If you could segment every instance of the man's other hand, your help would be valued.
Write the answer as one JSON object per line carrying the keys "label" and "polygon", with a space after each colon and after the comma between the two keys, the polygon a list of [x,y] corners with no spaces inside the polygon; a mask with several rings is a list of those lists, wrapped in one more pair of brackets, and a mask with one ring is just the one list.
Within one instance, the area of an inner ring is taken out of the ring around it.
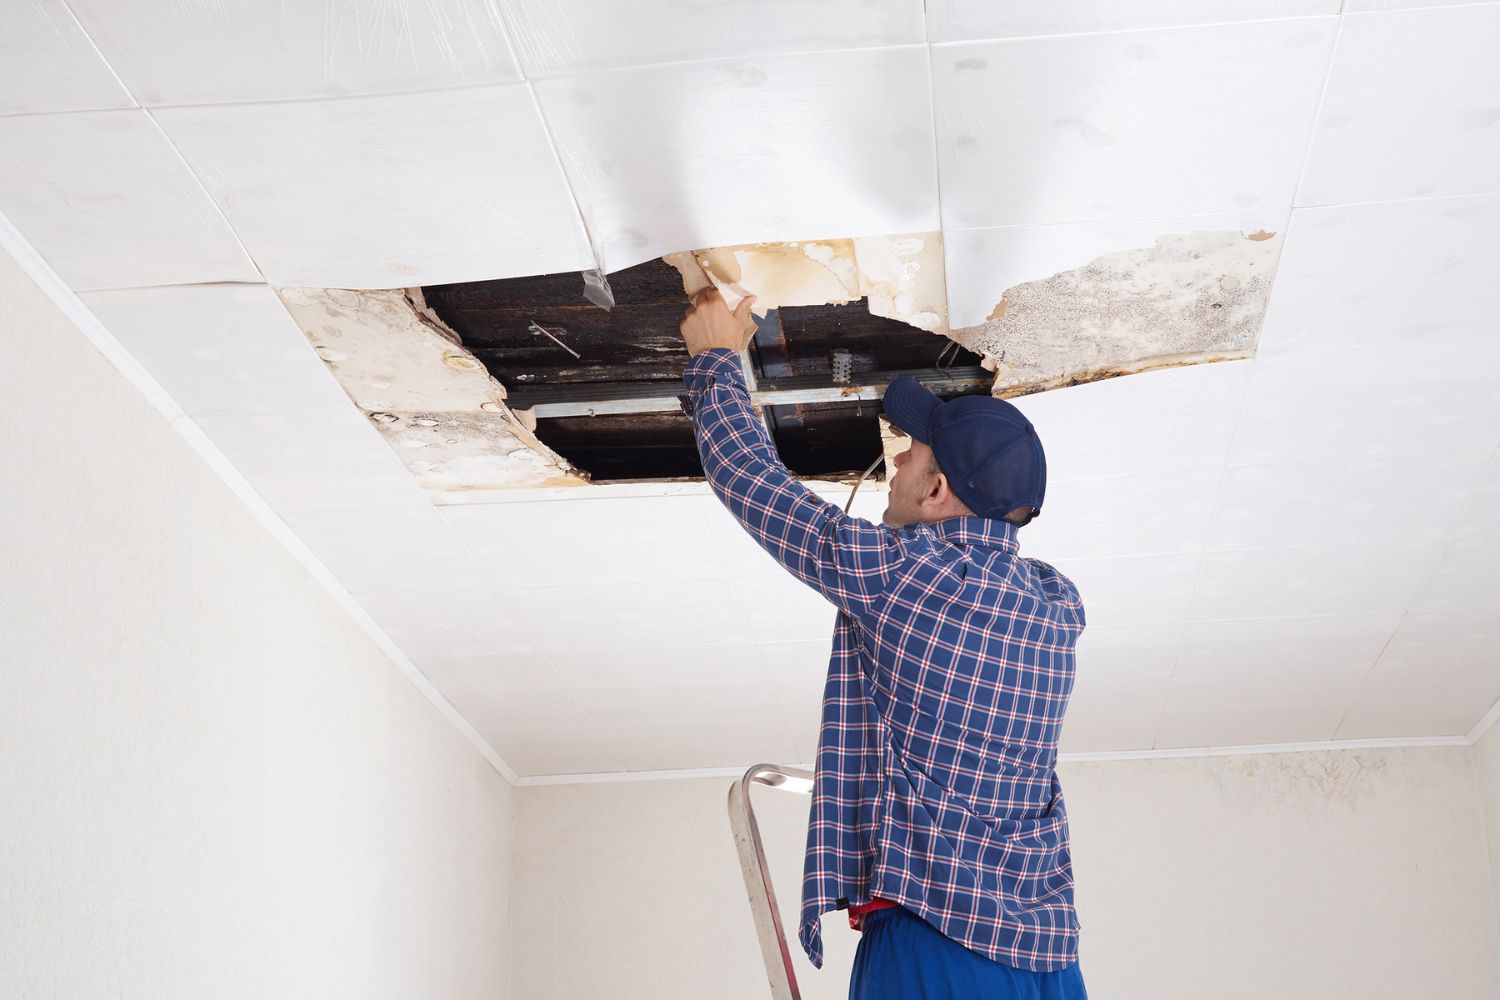
{"label": "man's other hand", "polygon": [[718,289],[710,287],[696,294],[680,325],[680,331],[691,356],[716,348],[726,348],[739,352],[745,348],[754,332],[750,312],[756,297],[747,295],[732,314]]}

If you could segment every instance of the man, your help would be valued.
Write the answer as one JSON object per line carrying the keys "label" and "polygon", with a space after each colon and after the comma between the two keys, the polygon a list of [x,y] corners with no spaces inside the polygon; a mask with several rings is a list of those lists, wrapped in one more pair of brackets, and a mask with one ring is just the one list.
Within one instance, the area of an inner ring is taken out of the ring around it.
{"label": "man", "polygon": [[897,460],[883,526],[847,516],[800,484],[784,468],[745,387],[739,363],[752,299],[731,314],[717,290],[697,295],[680,328],[690,353],[684,407],[693,419],[704,470],[718,498],[764,549],[839,609],[825,694],[807,845],[799,938],[811,961],[821,967],[821,914],[846,907],[861,936],[851,980],[850,1000],[1084,997],[1065,810],[1054,767],[1059,732],[1074,676],[1074,648],[1085,621],[1074,584],[1049,565],[1017,554],[1017,529],[1040,512],[1046,465],[1035,431],[1014,406],[986,396],[942,402],[910,378],[892,381],[883,399],[887,418],[913,441]]}

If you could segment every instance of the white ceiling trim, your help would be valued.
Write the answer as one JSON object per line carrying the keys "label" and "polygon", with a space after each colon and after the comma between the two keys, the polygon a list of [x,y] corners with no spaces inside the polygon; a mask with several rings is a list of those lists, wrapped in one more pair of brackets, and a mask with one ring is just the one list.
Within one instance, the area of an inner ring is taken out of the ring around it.
{"label": "white ceiling trim", "polygon": [[4,215],[0,213],[0,248],[14,257],[24,271],[80,331],[210,467],[255,517],[288,551],[386,655],[404,677],[473,745],[498,773],[514,786],[519,781],[516,773],[443,696],[374,621],[305,543],[290,529],[244,477],[140,363],[136,361]]}

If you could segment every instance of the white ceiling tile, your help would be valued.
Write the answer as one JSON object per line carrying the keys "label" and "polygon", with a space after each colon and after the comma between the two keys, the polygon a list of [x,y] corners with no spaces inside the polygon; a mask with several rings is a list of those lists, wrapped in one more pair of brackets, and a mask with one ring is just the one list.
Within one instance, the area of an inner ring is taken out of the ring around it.
{"label": "white ceiling tile", "polygon": [[575,689],[593,688],[687,686],[707,684],[740,685],[768,684],[785,673],[769,662],[762,648],[750,643],[658,647],[620,646],[607,650],[554,650],[547,656],[558,676]]}
{"label": "white ceiling tile", "polygon": [[475,696],[524,694],[539,691],[555,691],[568,687],[552,668],[523,635],[513,651],[498,654],[459,656],[427,656],[417,661],[417,665],[432,683],[450,699],[467,700]]}
{"label": "white ceiling tile", "polygon": [[1264,466],[1236,466],[1229,469],[1208,547],[1232,549],[1395,540],[1446,539],[1475,495],[1477,482],[1486,469],[1486,461],[1478,455],[1411,455],[1398,458],[1339,459]]}
{"label": "white ceiling tile", "polygon": [[1358,13],[1418,8],[1453,6],[1474,2],[1476,0],[1344,0],[1344,13]]}
{"label": "white ceiling tile", "polygon": [[1455,538],[1449,544],[1411,605],[1414,611],[1431,611],[1470,608],[1500,609],[1500,535],[1487,537]]}
{"label": "white ceiling tile", "polygon": [[1493,56],[1500,39],[1500,4],[1478,4],[1461,6],[1345,16],[1297,201],[1300,206],[1495,192],[1500,189],[1500,63]]}
{"label": "white ceiling tile", "polygon": [[925,43],[921,0],[825,0],[811,5],[800,0],[775,0],[751,4],[722,0],[685,4],[662,0],[604,5],[593,0],[501,0],[520,61],[529,77],[538,77],[587,70],[711,58],[739,58],[785,52],[827,50]]}
{"label": "white ceiling tile", "polygon": [[1284,249],[1260,342],[1261,353],[1336,347],[1410,352],[1455,347],[1493,335],[1494,317],[1488,289],[1499,259],[1492,235],[1500,225],[1500,196],[1487,196],[1296,209]]}
{"label": "white ceiling tile", "polygon": [[1238,676],[1263,681],[1272,695],[1287,680],[1305,677],[1309,691],[1325,683],[1325,695],[1344,691],[1348,674],[1360,676],[1371,669],[1402,620],[1401,612],[1231,621],[1196,621],[1185,625],[1173,677],[1209,682]]}
{"label": "white ceiling tile", "polygon": [[503,685],[499,684],[454,688],[452,694],[443,691],[453,705],[519,775],[567,774],[617,770],[617,740],[603,731],[589,718],[570,690],[559,682],[548,686]]}
{"label": "white ceiling tile", "polygon": [[944,229],[1202,215],[1281,209],[1291,204],[1336,26],[1334,17],[1242,23],[1180,29],[934,45],[933,68]]}
{"label": "white ceiling tile", "polygon": [[733,584],[752,637],[759,642],[787,641],[822,638],[831,640],[837,614],[836,608],[826,599],[785,571],[773,575],[733,578]]}
{"label": "white ceiling tile", "polygon": [[1378,350],[1301,351],[1257,357],[1230,460],[1237,464],[1274,464],[1289,461],[1337,460],[1425,453],[1491,453],[1500,443],[1500,382],[1491,375],[1500,365],[1500,341],[1472,342],[1462,350],[1405,351],[1398,356]]}
{"label": "white ceiling tile", "polygon": [[192,285],[90,292],[80,296],[92,312],[188,413],[195,415],[234,414],[347,414],[353,406],[273,292],[266,285]]}
{"label": "white ceiling tile", "polygon": [[1175,234],[1222,231],[1279,233],[1285,231],[1290,209],[1226,215],[1043,226],[1015,226],[947,231],[944,235],[945,264],[950,325],[955,329],[983,324],[1009,289],[1019,284],[1040,280],[1087,265],[1101,256],[1126,250],[1152,247],[1159,237]]}
{"label": "white ceiling tile", "polygon": [[496,583],[538,586],[571,582],[597,582],[688,578],[724,575],[695,497],[664,496],[654,497],[463,505],[444,507],[441,512]]}
{"label": "white ceiling tile", "polygon": [[1061,745],[1063,752],[1088,752],[1150,749],[1153,743],[1168,680],[1175,664],[1183,627],[1180,623],[1087,628],[1081,637],[1077,649],[1077,676],[1065,719]]}
{"label": "white ceiling tile", "polygon": [[1220,469],[1163,471],[1103,480],[1077,480],[1048,483],[1043,515],[1020,532],[1022,553],[1046,559],[1087,558],[1165,552],[1198,551],[1204,547],[1223,475]]}
{"label": "white ceiling tile", "polygon": [[1383,738],[1406,736],[1465,736],[1500,695],[1500,610],[1468,610],[1409,614],[1379,660],[1337,734],[1340,739]]}
{"label": "white ceiling tile", "polygon": [[1186,627],[1155,743],[1162,748],[1329,740],[1403,617],[1398,613],[1245,621],[1193,622]]}
{"label": "white ceiling tile", "polygon": [[1443,548],[1441,540],[1207,552],[1203,572],[1192,614],[1193,619],[1244,619],[1352,614],[1398,613],[1404,611]]}
{"label": "white ceiling tile", "polygon": [[356,598],[366,593],[468,591],[483,589],[486,584],[477,566],[451,530],[432,508],[407,509],[394,508],[370,510],[320,511],[286,514],[284,520]]}
{"label": "white ceiling tile", "polygon": [[1080,637],[1076,652],[1078,681],[1122,686],[1136,681],[1165,680],[1171,676],[1182,641],[1184,624],[1180,622],[1115,626],[1089,626]]}
{"label": "white ceiling tile", "polygon": [[1036,428],[1046,451],[1050,488],[1064,481],[1093,480],[1178,469],[1222,469],[1226,463],[1252,367],[1249,362],[1223,362],[1134,374],[1028,396],[1014,401]]}
{"label": "white ceiling tile", "polygon": [[[437,660],[466,661],[453,666],[487,671],[486,676],[521,683],[540,669],[555,679],[520,616],[508,605],[504,596],[492,588],[474,590],[429,592],[405,590],[364,592],[358,601],[384,631],[425,673],[430,663]],[[483,659],[485,663],[467,661]]]}
{"label": "white ceiling tile", "polygon": [[1500,535],[1500,455],[1490,461],[1477,483],[1469,505],[1458,523],[1455,533],[1458,538],[1492,537]]}
{"label": "white ceiling tile", "polygon": [[787,761],[794,754],[793,741],[775,695],[765,685],[745,686],[704,683],[688,686],[594,688],[578,689],[579,702],[601,731],[615,736],[620,756],[611,770],[677,769],[695,767],[746,767],[760,760]]}
{"label": "white ceiling tile", "polygon": [[671,579],[620,583],[585,583],[507,590],[507,599],[524,617],[539,642],[548,650],[609,650],[639,646],[696,645],[747,642],[750,638],[728,579]]}
{"label": "white ceiling tile", "polygon": [[714,495],[691,498],[696,504],[713,540],[714,550],[718,562],[729,575],[768,575],[785,571],[779,562],[762,548]]}
{"label": "white ceiling tile", "polygon": [[1276,686],[1248,677],[1214,680],[1174,678],[1170,683],[1154,745],[1160,749],[1224,746],[1241,746],[1331,740],[1361,681],[1355,674],[1335,677],[1294,677]]}
{"label": "white ceiling tile", "polygon": [[201,177],[273,284],[384,288],[576,270],[593,265],[586,238],[534,104],[524,84],[455,91],[276,104],[160,109],[155,115]]}
{"label": "white ceiling tile", "polygon": [[1084,0],[1063,4],[1047,0],[1021,0],[996,4],[990,0],[927,0],[929,38],[935,42],[1165,27],[1234,21],[1338,14],[1340,0],[1152,0],[1148,2],[1119,3],[1108,0]]}
{"label": "white ceiling tile", "polygon": [[1168,683],[1166,678],[1144,678],[1128,681],[1100,678],[1085,678],[1081,672],[1065,716],[1059,746],[1060,752],[1071,753],[1146,750],[1153,746]]}
{"label": "white ceiling tile", "polygon": [[5,5],[6,29],[0,40],[0,114],[108,109],[134,107],[133,101],[62,0],[33,0]]}
{"label": "white ceiling tile", "polygon": [[145,105],[218,103],[324,97],[481,84],[520,78],[507,44],[497,4],[462,0],[426,0],[420,3],[393,3],[386,0],[340,0],[336,3],[184,3],[168,0],[123,4],[102,0],[71,0],[73,9],[128,86]]}
{"label": "white ceiling tile", "polygon": [[317,414],[260,416],[230,415],[194,417],[194,421],[266,501],[279,512],[431,505],[413,478],[366,418],[352,410],[340,418]]}
{"label": "white ceiling tile", "polygon": [[1140,555],[1102,559],[1064,559],[1055,567],[1076,583],[1083,601],[1087,621],[1091,627],[1172,622],[1185,620],[1190,605],[1202,557],[1201,553],[1183,553]]}
{"label": "white ceiling tile", "polygon": [[144,111],[102,111],[0,118],[0,147],[8,152],[0,161],[0,209],[67,283],[79,290],[218,281],[261,281],[261,277],[201,185]]}
{"label": "white ceiling tile", "polygon": [[756,242],[930,231],[939,228],[927,48],[906,47],[665,65],[538,82],[537,92],[595,243],[610,271],[668,253],[692,248]]}

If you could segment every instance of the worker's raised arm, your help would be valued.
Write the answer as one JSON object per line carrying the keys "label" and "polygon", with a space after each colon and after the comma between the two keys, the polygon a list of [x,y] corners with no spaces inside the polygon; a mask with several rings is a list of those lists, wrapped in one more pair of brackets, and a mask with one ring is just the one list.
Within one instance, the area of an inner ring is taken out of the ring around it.
{"label": "worker's raised arm", "polygon": [[687,407],[694,422],[701,461],[714,492],[755,541],[796,576],[843,610],[857,616],[872,609],[903,562],[902,544],[897,531],[848,516],[797,481],[783,465],[747,389],[738,357],[748,316],[748,303],[733,317],[715,291],[707,302],[702,294],[682,326],[693,359],[685,371]]}

